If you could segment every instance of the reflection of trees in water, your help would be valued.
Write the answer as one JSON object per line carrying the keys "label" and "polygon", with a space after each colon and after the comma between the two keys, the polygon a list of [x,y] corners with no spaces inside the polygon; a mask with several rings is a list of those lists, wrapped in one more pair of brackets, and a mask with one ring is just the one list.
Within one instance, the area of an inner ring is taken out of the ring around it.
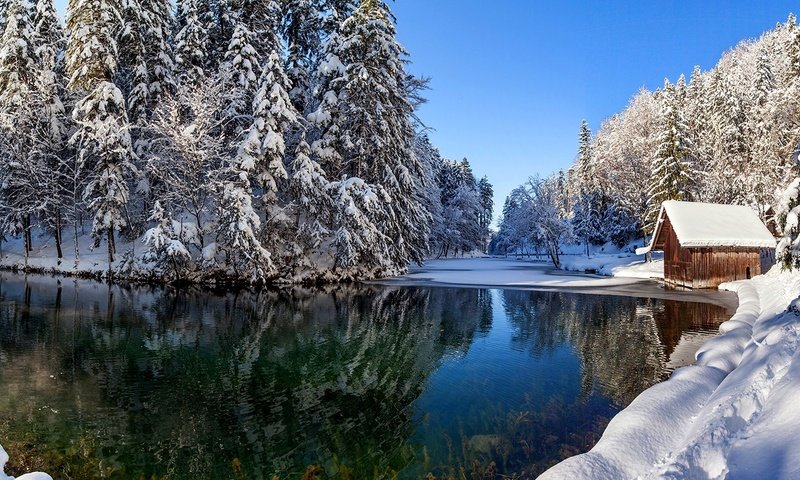
{"label": "reflection of trees in water", "polygon": [[[65,281],[59,288],[53,279],[23,282],[21,277],[7,276],[0,284],[0,358],[3,368],[15,370],[2,381],[11,394],[2,401],[1,417],[10,421],[10,434],[48,440],[47,446],[68,452],[80,437],[94,445],[92,461],[100,462],[119,478],[153,474],[175,478],[215,477],[270,478],[273,473],[299,475],[306,464],[319,464],[328,474],[348,470],[354,479],[402,469],[412,460],[414,449],[406,443],[414,428],[412,406],[439,358],[448,353],[466,351],[477,332],[487,332],[491,324],[491,301],[487,291],[460,289],[404,289],[339,287],[335,289],[240,292],[214,296],[204,292],[109,288],[88,282]],[[57,414],[40,409],[44,398]],[[30,371],[36,381],[27,381],[23,371]]]}
{"label": "reflection of trees in water", "polygon": [[609,398],[622,407],[629,404],[640,392],[662,379],[667,359],[680,340],[682,332],[688,329],[714,328],[726,314],[724,308],[710,304],[618,296],[582,295],[554,292],[533,292],[503,290],[503,300],[506,313],[517,330],[513,341],[515,348],[527,349],[534,355],[541,355],[567,343],[579,354],[582,364],[582,389],[586,396],[597,386]]}

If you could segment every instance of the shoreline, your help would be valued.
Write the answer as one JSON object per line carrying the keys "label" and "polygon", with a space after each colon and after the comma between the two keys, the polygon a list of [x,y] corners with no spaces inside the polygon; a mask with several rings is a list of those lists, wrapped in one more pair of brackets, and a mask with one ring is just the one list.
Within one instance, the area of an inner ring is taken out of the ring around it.
{"label": "shoreline", "polygon": [[[735,292],[739,299],[739,305],[732,318],[720,325],[720,334],[705,342],[696,353],[696,364],[676,370],[669,379],[646,390],[612,419],[598,443],[588,452],[565,459],[541,475],[539,479],[654,478],[765,478],[797,478],[800,474],[799,454],[795,453],[800,445],[795,429],[800,413],[795,406],[800,374],[794,363],[795,356],[800,355],[800,323],[797,311],[800,292],[800,275],[778,271],[774,268],[769,273],[751,279],[722,284],[719,289]],[[779,447],[774,444],[774,438],[783,438]]]}
{"label": "shoreline", "polygon": [[[476,259],[451,259],[431,260],[427,266],[409,268],[409,272],[401,276],[365,281],[360,283],[391,286],[507,289],[531,291],[558,291],[568,293],[654,298],[658,299],[688,301],[713,304],[726,308],[732,316],[739,305],[738,296],[733,293],[713,289],[703,290],[669,290],[664,288],[663,283],[657,280],[638,277],[628,277],[575,272],[571,270],[560,270],[545,262],[496,258],[478,258]],[[463,262],[475,262],[505,264],[510,264],[515,268],[508,270],[503,268],[483,270],[457,269],[441,269],[429,267],[430,263],[439,264],[449,262]],[[484,281],[488,278],[497,278],[497,271],[529,272],[532,276],[537,274],[542,279],[505,281]],[[476,278],[457,279],[459,273]],[[441,274],[448,271],[448,275]]]}

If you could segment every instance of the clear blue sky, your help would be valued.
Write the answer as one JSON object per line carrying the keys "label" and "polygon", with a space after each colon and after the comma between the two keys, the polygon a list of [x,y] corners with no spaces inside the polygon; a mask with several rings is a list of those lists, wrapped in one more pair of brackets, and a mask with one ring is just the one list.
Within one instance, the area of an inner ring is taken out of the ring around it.
{"label": "clear blue sky", "polygon": [[545,175],[570,165],[576,154],[580,120],[586,118],[594,132],[602,120],[622,110],[639,87],[660,88],[666,76],[674,82],[681,73],[689,74],[696,63],[705,71],[713,66],[722,54],[743,39],[752,38],[786,20],[790,11],[800,12],[800,3],[785,1],[722,1],[700,0],[625,1],[453,0],[400,0],[390,3],[397,18],[398,37],[411,54],[410,72],[432,77],[429,101],[420,114],[433,131],[430,136],[445,157],[457,159],[468,157],[477,176],[487,175],[494,186],[497,213],[509,192],[530,176],[539,173]]}
{"label": "clear blue sky", "polygon": [[[790,11],[800,12],[799,3],[780,0],[756,1],[737,0],[585,1],[495,0],[398,0],[389,2],[397,18],[398,37],[411,54],[410,72],[432,77],[429,101],[420,114],[431,129],[432,141],[448,159],[468,158],[477,176],[487,175],[494,186],[497,213],[509,192],[536,172],[545,175],[570,165],[576,154],[579,123],[585,117],[594,131],[603,119],[623,109],[632,95],[642,86],[652,90],[661,86],[665,77],[675,80],[681,72],[688,76],[696,63],[706,70],[713,66],[722,54],[743,39],[755,37],[786,19]],[[56,0],[57,7],[63,14],[67,0]]]}

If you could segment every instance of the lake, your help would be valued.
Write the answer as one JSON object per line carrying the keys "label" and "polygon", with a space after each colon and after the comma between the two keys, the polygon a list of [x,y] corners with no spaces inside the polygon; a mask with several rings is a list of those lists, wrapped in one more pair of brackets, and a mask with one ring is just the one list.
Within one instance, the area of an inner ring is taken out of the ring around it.
{"label": "lake", "polygon": [[9,475],[40,468],[57,478],[198,479],[426,478],[497,478],[506,474],[529,479],[563,458],[591,449],[612,416],[645,389],[666,378],[674,368],[692,363],[694,351],[732,313],[711,293],[705,302],[549,291],[368,285],[219,293],[202,289],[122,288],[91,281],[0,273],[0,442],[10,454]]}

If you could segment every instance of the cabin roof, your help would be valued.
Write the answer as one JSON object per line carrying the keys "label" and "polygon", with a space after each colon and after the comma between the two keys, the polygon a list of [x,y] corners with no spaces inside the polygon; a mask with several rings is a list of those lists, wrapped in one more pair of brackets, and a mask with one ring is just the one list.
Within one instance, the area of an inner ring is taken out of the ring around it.
{"label": "cabin roof", "polygon": [[664,221],[667,216],[682,247],[718,247],[775,248],[776,244],[774,237],[752,209],[746,206],[688,202],[670,200],[663,202],[653,237],[649,246],[636,250],[640,254],[663,248],[664,241],[661,232]]}

